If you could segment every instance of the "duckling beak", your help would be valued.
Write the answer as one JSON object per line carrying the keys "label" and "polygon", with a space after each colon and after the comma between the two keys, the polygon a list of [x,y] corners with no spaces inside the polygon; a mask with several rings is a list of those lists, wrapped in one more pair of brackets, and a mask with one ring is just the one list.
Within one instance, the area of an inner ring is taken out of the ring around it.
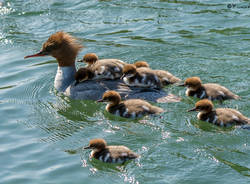
{"label": "duckling beak", "polygon": [[189,110],[187,110],[187,112],[196,111],[197,110],[195,106],[194,108],[193,108]]}
{"label": "duckling beak", "polygon": [[91,147],[89,146],[85,146],[87,147],[83,147],[83,149],[91,149]]}
{"label": "duckling beak", "polygon": [[35,57],[48,56],[49,54],[50,53],[43,51],[41,51],[37,53],[32,55],[25,56],[24,59],[28,58]]}
{"label": "duckling beak", "polygon": [[179,84],[175,85],[177,86],[180,87],[184,87],[187,86],[183,83]]}
{"label": "duckling beak", "polygon": [[76,62],[85,62],[83,60],[79,60]]}
{"label": "duckling beak", "polygon": [[100,99],[95,102],[104,102],[104,100],[102,99]]}
{"label": "duckling beak", "polygon": [[125,77],[125,74],[124,74],[119,78],[122,79]]}

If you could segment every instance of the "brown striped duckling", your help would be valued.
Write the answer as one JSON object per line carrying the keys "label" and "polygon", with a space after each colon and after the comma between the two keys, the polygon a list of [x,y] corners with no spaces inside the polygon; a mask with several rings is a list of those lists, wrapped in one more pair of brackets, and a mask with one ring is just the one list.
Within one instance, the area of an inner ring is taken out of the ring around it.
{"label": "brown striped duckling", "polygon": [[226,108],[220,108],[214,109],[213,103],[209,100],[208,99],[204,99],[202,100],[201,100],[196,103],[194,108],[189,110],[190,111],[199,111],[198,115],[197,116],[198,119],[204,121],[214,124],[218,126],[226,127],[234,125],[241,125],[250,124],[250,119],[241,114],[240,112],[234,109]]}
{"label": "brown striped duckling", "polygon": [[94,53],[87,53],[83,58],[83,59],[78,62],[84,62],[87,64],[87,68],[90,68],[95,74],[95,78],[98,79],[111,79],[111,80],[119,78],[122,76],[122,71],[123,67],[126,63],[120,60],[116,59],[103,59],[99,60],[98,56]]}
{"label": "brown striped duckling", "polygon": [[102,99],[98,100],[98,102],[108,102],[107,107],[106,105],[106,110],[111,113],[116,115],[119,116],[127,118],[139,118],[145,115],[150,114],[158,114],[164,112],[164,110],[163,109],[152,105],[146,101],[145,100],[137,99],[131,99],[123,101],[122,102],[121,97],[119,93],[115,91],[108,91],[104,93]]}
{"label": "brown striped duckling", "polygon": [[160,89],[162,88],[161,80],[159,78],[151,69],[145,67],[137,68],[132,64],[128,64],[123,67],[123,74],[122,78],[125,84],[126,84],[129,86],[144,87]]}
{"label": "brown striped duckling", "polygon": [[[167,71],[163,70],[153,70],[152,68],[152,70],[158,77],[161,80],[162,84],[163,85],[167,85],[176,83],[181,82],[181,79],[178,78],[174,76],[174,75]],[[150,68],[149,65],[146,61],[138,61],[133,64],[137,67],[135,68],[140,68],[144,67],[146,68]]]}
{"label": "brown striped duckling", "polygon": [[95,74],[91,69],[87,68],[81,68],[75,73],[75,77],[76,83],[75,81],[75,86],[81,82],[83,82],[87,80],[91,80],[94,79],[95,75]]}
{"label": "brown striped duckling", "polygon": [[119,145],[116,146],[112,145],[108,146],[105,140],[103,139],[92,139],[87,147],[84,147],[84,149],[92,149],[90,157],[101,161],[107,163],[111,163],[122,164],[129,160],[135,159],[139,157],[139,155],[138,155],[125,146]]}
{"label": "brown striped duckling", "polygon": [[240,97],[229,90],[223,86],[219,85],[220,84],[212,83],[202,84],[202,82],[200,78],[198,77],[189,77],[191,78],[187,78],[182,86],[186,86],[187,88],[186,92],[186,96],[191,96],[196,97],[202,99],[208,98],[210,100],[219,100],[222,102],[223,100],[232,99],[239,99]]}

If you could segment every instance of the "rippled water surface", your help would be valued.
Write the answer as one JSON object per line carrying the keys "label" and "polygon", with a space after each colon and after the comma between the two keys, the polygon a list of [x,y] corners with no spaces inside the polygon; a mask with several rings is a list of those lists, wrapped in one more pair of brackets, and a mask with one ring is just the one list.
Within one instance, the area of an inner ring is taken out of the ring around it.
{"label": "rippled water surface", "polygon": [[[250,183],[250,160],[249,131],[241,129],[222,129],[197,120],[196,113],[187,113],[186,110],[192,107],[196,99],[185,97],[184,89],[174,86],[166,87],[164,90],[184,98],[180,103],[157,104],[168,111],[161,117],[146,117],[141,121],[125,121],[104,112],[105,106],[92,101],[71,100],[57,93],[52,86],[57,66],[55,58],[47,57],[25,60],[23,56],[37,52],[49,35],[61,29],[77,37],[85,47],[77,58],[81,57],[88,52],[96,52],[100,58],[117,58],[131,63],[137,60],[147,60],[152,67],[168,70],[182,79],[197,75],[205,82],[217,82],[227,87],[242,97],[240,101],[227,101],[222,106],[236,108],[250,118],[250,109],[250,8],[241,6],[248,5],[248,1],[240,1],[152,0],[131,1],[125,0],[74,1],[66,0],[0,0],[0,113],[1,117],[0,132],[0,183],[6,184],[63,183],[162,183]],[[141,158],[126,165],[115,167],[89,160],[89,152],[82,152],[81,147],[87,144],[89,140],[97,137],[105,138],[109,144],[122,144],[141,154]],[[236,7],[228,8],[228,3],[236,3]],[[215,103],[216,108],[222,105]]]}

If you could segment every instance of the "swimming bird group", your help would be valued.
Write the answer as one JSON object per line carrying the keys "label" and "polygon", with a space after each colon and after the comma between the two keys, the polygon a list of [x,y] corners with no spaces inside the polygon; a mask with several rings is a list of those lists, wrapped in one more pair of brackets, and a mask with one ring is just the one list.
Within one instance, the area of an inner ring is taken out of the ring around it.
{"label": "swimming bird group", "polygon": [[[212,101],[217,100],[221,101],[231,99],[239,99],[240,97],[221,85],[213,83],[202,84],[200,77],[193,77],[187,78],[182,85],[181,82],[182,80],[165,70],[155,70],[150,68],[149,64],[145,61],[138,61],[132,64],[127,63],[118,59],[99,59],[95,53],[87,53],[80,62],[86,63],[86,67],[76,70],[75,64],[76,58],[82,46],[75,38],[67,33],[60,31],[51,35],[43,45],[41,51],[33,55],[25,56],[25,58],[48,56],[56,58],[58,65],[57,73],[54,82],[54,86],[59,92],[63,92],[67,96],[77,99],[84,99],[99,100],[96,102],[107,102],[106,109],[109,113],[126,118],[139,118],[145,115],[155,114],[159,114],[165,111],[161,108],[150,104],[148,101],[158,101],[155,99],[166,98],[162,88],[167,85],[174,84],[187,87],[186,96],[193,96],[201,99],[196,103],[194,108],[188,111],[199,111],[197,118],[215,125],[226,127],[236,125],[243,125],[250,124],[250,119],[246,117],[236,110],[228,108],[220,108],[214,109]],[[85,149],[92,149],[91,157],[107,163],[123,163],[129,160],[137,158],[138,155],[125,146],[108,146],[105,140],[101,139],[93,139]]]}

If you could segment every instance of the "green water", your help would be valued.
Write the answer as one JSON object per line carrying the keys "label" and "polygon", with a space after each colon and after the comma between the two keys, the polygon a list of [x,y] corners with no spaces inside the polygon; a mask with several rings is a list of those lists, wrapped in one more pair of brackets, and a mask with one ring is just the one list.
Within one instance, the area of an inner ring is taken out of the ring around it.
{"label": "green water", "polygon": [[[161,117],[147,117],[140,121],[125,121],[106,113],[104,105],[89,101],[72,100],[57,93],[52,86],[58,63],[53,58],[47,57],[25,60],[23,56],[37,52],[50,34],[60,30],[68,32],[77,37],[85,47],[78,59],[88,52],[96,52],[100,58],[118,58],[132,63],[137,60],[146,60],[154,68],[166,69],[182,79],[197,75],[205,82],[216,82],[225,86],[242,97],[240,101],[227,101],[222,106],[237,108],[245,115],[250,117],[250,23],[250,8],[227,8],[227,4],[234,1],[217,1],[142,0],[133,1],[123,0],[117,1],[105,0],[101,1],[65,0],[0,0],[0,118],[0,184],[30,184],[107,183],[132,183],[139,184],[181,183],[185,184],[204,183],[250,183],[250,158],[249,131],[241,129],[222,129],[196,120],[196,113],[187,113],[186,110],[192,107],[196,99],[185,97],[184,89],[172,86],[164,88],[171,93],[183,97],[180,103],[157,104],[168,111]],[[88,160],[89,152],[83,152],[80,148],[88,143],[90,139],[99,137],[106,139],[108,143],[125,145],[141,155],[140,159],[130,162],[125,166],[115,167]],[[235,1],[237,5],[249,4],[247,1]],[[216,108],[222,105],[215,103]]]}

